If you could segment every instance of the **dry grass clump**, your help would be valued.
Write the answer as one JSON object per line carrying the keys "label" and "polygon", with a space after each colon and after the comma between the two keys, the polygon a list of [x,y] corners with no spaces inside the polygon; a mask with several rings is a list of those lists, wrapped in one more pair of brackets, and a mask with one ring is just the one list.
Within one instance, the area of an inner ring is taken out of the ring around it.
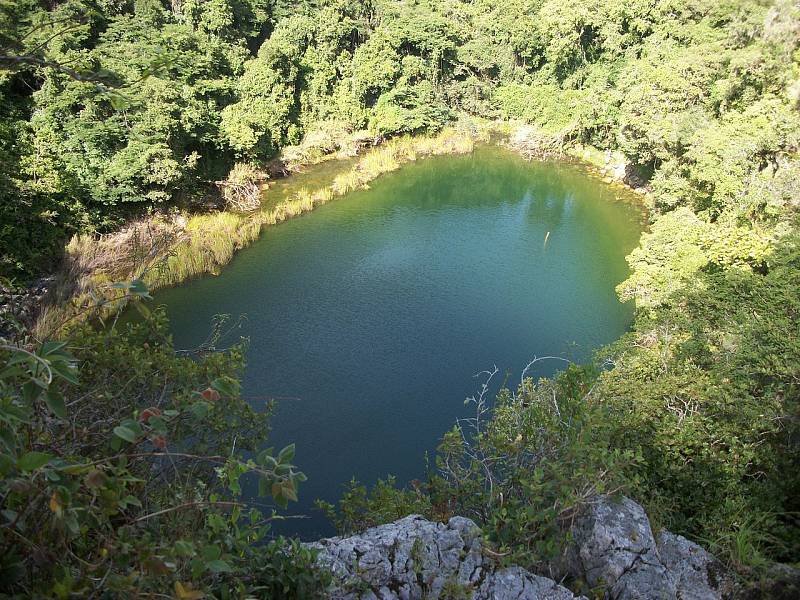
{"label": "dry grass clump", "polygon": [[340,196],[359,188],[362,184],[359,173],[354,169],[352,170],[341,174],[335,177],[330,189],[335,196]]}
{"label": "dry grass clump", "polygon": [[119,308],[119,291],[110,287],[111,283],[142,278],[184,235],[186,219],[180,216],[155,216],[135,221],[113,234],[99,235],[78,235],[72,238],[66,248],[64,261],[45,302],[40,311],[33,329],[34,335],[43,339],[50,336],[76,317],[86,313],[99,304],[103,312],[109,312]]}
{"label": "dry grass clump", "polygon": [[350,171],[337,177],[331,187],[335,195],[341,195],[353,190],[366,188],[368,183],[382,174],[396,170],[403,164],[425,156],[467,153],[473,151],[475,140],[467,133],[449,127],[434,137],[416,137],[406,136],[394,139],[369,151],[358,161]]}
{"label": "dry grass clump", "polygon": [[318,122],[311,126],[300,144],[284,148],[281,154],[281,160],[291,172],[304,166],[318,163],[331,158],[343,158],[355,156],[364,149],[370,146],[375,145],[380,141],[374,134],[363,130],[354,131],[344,122],[333,120]]}
{"label": "dry grass clump", "polygon": [[224,200],[226,209],[243,212],[257,210],[261,205],[261,184],[268,176],[249,163],[236,163],[225,180],[215,182]]}
{"label": "dry grass clump", "polygon": [[152,290],[179,283],[194,276],[206,273],[217,273],[222,266],[229,262],[235,252],[246,246],[259,236],[261,224],[258,219],[244,214],[221,211],[215,213],[192,216],[188,221],[184,235],[163,257],[161,262],[149,270],[144,280]]}
{"label": "dry grass clump", "polygon": [[565,142],[569,135],[569,131],[565,130],[557,134],[551,134],[533,125],[525,124],[513,128],[505,145],[528,160],[562,154]]}

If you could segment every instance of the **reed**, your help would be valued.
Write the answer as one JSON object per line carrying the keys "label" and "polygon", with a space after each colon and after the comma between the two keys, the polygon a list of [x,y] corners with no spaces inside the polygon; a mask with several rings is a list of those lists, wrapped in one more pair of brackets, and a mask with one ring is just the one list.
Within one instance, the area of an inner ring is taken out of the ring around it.
{"label": "reed", "polygon": [[330,188],[332,193],[337,196],[340,196],[359,188],[361,186],[359,174],[355,169],[348,172],[338,175],[334,180]]}
{"label": "reed", "polygon": [[332,189],[328,187],[316,191],[313,195],[314,205],[321,205],[326,203],[333,199],[335,195]]}
{"label": "reed", "polygon": [[197,215],[190,218],[185,230],[185,235],[175,246],[167,257],[164,265],[160,265],[153,271],[156,278],[152,282],[156,288],[175,284],[188,278],[204,273],[217,273],[220,267],[229,262],[235,252],[249,244],[259,236],[260,225],[245,214],[226,212],[219,212],[206,215]]}

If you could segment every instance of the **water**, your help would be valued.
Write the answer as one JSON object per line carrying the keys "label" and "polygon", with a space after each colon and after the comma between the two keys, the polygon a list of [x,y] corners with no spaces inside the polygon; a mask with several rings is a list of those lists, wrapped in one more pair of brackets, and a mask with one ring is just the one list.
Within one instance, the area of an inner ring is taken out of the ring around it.
{"label": "water", "polygon": [[[193,347],[206,339],[212,317],[219,313],[247,316],[241,332],[251,339],[242,391],[260,407],[265,396],[279,398],[269,445],[297,444],[296,462],[309,478],[288,513],[310,516],[282,523],[278,530],[308,539],[334,533],[330,523],[312,507],[315,497],[335,502],[352,476],[367,484],[392,473],[401,482],[424,477],[424,457],[464,411],[463,400],[479,388],[475,373],[495,366],[516,376],[534,356],[556,355],[579,361],[588,358],[593,350],[619,337],[630,325],[633,307],[619,303],[613,288],[628,275],[624,256],[636,245],[644,216],[636,204],[571,164],[528,163],[497,147],[482,147],[471,155],[438,157],[420,161],[374,181],[370,190],[352,193],[301,217],[265,230],[259,241],[237,255],[219,276],[202,278],[157,294],[155,302],[166,305],[177,347]],[[546,360],[531,374],[548,376],[563,365]]]}

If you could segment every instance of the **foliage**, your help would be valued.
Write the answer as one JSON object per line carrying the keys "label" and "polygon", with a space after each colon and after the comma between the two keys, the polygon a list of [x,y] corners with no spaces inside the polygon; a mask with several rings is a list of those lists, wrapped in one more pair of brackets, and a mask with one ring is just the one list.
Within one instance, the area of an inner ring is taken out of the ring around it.
{"label": "foliage", "polygon": [[[2,41],[8,72],[0,81],[3,121],[12,126],[0,131],[0,139],[25,139],[14,149],[7,168],[15,187],[4,192],[7,252],[3,274],[29,275],[56,253],[62,238],[77,231],[107,230],[143,208],[202,199],[207,183],[223,179],[237,158],[257,165],[332,122],[347,132],[369,127],[373,136],[438,131],[460,110],[483,116],[521,119],[563,142],[578,141],[621,150],[638,169],[652,175],[656,205],[664,211],[684,204],[715,217],[729,209],[750,210],[751,188],[765,167],[781,174],[783,157],[797,148],[800,137],[796,116],[799,36],[794,26],[797,7],[785,0],[768,7],[736,0],[722,4],[701,0],[680,0],[668,3],[587,1],[573,5],[525,0],[502,3],[428,0],[411,4],[382,0],[358,3],[336,0],[294,6],[250,0],[199,2],[88,5],[84,0],[70,0],[47,10],[29,1],[3,10],[10,32]],[[28,237],[33,228],[48,234]],[[22,210],[14,210],[18,197],[23,199]]]}
{"label": "foliage", "polygon": [[248,211],[258,209],[261,204],[261,189],[259,184],[265,177],[258,170],[248,163],[236,163],[224,181],[217,182],[227,209],[239,211]]}
{"label": "foliage", "polygon": [[796,234],[780,241],[766,272],[709,266],[694,274],[691,289],[676,293],[651,316],[641,316],[636,331],[610,348],[615,367],[602,375],[599,391],[613,416],[605,422],[617,447],[642,451],[644,458],[639,491],[661,508],[667,524],[677,531],[717,542],[739,562],[743,561],[740,541],[725,549],[725,540],[736,542],[735,532],[749,532],[760,553],[790,559],[798,554],[798,480],[793,470],[799,458],[798,431],[800,348],[797,325],[800,291],[798,239]]}
{"label": "foliage", "polygon": [[411,489],[398,488],[394,477],[390,476],[385,480],[380,480],[370,489],[354,480],[351,481],[339,502],[338,508],[332,504],[318,500],[317,507],[325,512],[334,524],[341,535],[348,535],[357,533],[374,526],[391,522],[410,514],[431,515],[432,508],[429,496],[425,493],[419,481],[414,482]]}
{"label": "foliage", "polygon": [[[87,324],[76,327],[64,341],[2,346],[4,368],[0,374],[0,470],[2,569],[0,592],[14,596],[86,597],[99,592],[128,596],[163,592],[170,588],[180,598],[241,596],[266,590],[283,590],[283,597],[301,597],[325,584],[309,569],[314,557],[307,550],[279,541],[263,545],[276,509],[262,510],[241,495],[244,477],[257,478],[260,497],[271,497],[277,508],[294,499],[304,476],[292,464],[294,445],[277,452],[261,449],[268,432],[268,412],[255,412],[239,394],[235,375],[242,368],[244,347],[241,343],[221,353],[203,352],[195,357],[175,352],[167,335],[164,314],[142,309],[150,318],[139,324],[97,330]],[[147,298],[147,290],[140,281],[120,286],[135,298]]]}
{"label": "foliage", "polygon": [[589,368],[571,366],[558,377],[537,383],[524,376],[517,390],[502,389],[494,401],[490,420],[487,394],[490,376],[479,395],[468,400],[476,410],[475,417],[461,423],[444,437],[439,449],[436,462],[439,472],[432,482],[432,497],[435,504],[444,505],[454,514],[471,516],[483,525],[489,540],[495,543],[506,564],[520,564],[541,572],[566,549],[571,521],[585,504],[598,494],[613,494],[627,489],[626,473],[639,462],[635,451],[618,449],[596,426],[608,414],[594,393],[593,384],[596,374]]}

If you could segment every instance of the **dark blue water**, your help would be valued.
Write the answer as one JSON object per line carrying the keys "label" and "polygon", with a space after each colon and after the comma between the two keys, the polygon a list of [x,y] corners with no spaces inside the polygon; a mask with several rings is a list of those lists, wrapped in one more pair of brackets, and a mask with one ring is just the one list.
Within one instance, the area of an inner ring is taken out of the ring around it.
{"label": "dark blue water", "polygon": [[[265,396],[279,399],[269,445],[297,444],[296,462],[309,478],[288,513],[309,515],[308,519],[286,521],[278,530],[310,538],[333,533],[331,525],[312,506],[315,498],[337,501],[345,483],[354,477],[367,484],[392,473],[401,482],[424,476],[424,457],[464,411],[463,400],[479,388],[475,373],[494,366],[515,375],[535,356],[556,355],[579,361],[587,359],[593,350],[619,337],[631,324],[632,306],[619,304],[613,288],[627,276],[625,255],[637,244],[643,213],[628,200],[573,165],[525,162],[504,150],[487,146],[470,155],[431,158],[375,180],[370,190],[353,193],[304,216],[265,230],[259,241],[237,255],[219,276],[199,279],[157,295],[156,301],[167,306],[177,347],[191,347],[205,340],[212,317],[219,313],[248,316],[240,332],[251,340],[242,390],[260,407]],[[564,365],[551,361],[539,364],[534,376],[549,374]]]}

